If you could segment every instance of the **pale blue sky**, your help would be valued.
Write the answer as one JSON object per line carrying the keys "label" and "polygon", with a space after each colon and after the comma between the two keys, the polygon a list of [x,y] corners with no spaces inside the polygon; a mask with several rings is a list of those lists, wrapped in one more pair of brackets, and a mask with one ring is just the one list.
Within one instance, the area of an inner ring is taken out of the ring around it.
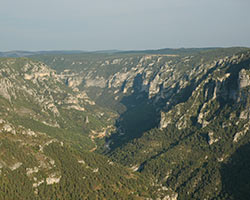
{"label": "pale blue sky", "polygon": [[176,48],[180,47],[245,46],[250,47],[250,0],[88,0],[0,0],[0,51],[17,50],[93,50],[116,49],[126,50],[139,49]]}

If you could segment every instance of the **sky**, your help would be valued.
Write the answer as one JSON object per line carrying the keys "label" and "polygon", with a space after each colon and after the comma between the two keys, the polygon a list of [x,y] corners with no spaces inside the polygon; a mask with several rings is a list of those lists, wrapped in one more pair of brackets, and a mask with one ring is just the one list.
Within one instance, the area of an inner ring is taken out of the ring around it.
{"label": "sky", "polygon": [[219,47],[242,46],[250,47],[250,0],[0,0],[0,51],[23,50],[33,51],[44,50],[85,50],[89,51],[102,50],[138,50],[146,49],[204,47]]}

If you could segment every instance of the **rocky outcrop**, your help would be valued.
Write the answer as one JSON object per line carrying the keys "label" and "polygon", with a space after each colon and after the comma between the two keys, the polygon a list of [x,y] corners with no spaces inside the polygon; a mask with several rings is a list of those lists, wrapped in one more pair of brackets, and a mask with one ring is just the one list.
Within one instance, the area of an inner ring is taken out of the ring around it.
{"label": "rocky outcrop", "polygon": [[243,128],[244,129],[240,131],[235,134],[233,140],[234,143],[238,142],[240,139],[248,133],[249,133],[250,126],[250,122],[249,122],[245,124]]}
{"label": "rocky outcrop", "polygon": [[50,176],[46,178],[46,182],[48,186],[49,185],[55,184],[60,182],[61,176],[61,175],[56,174],[58,173],[54,173],[50,175],[48,175]]}
{"label": "rocky outcrop", "polygon": [[11,95],[13,95],[12,89],[13,87],[13,85],[10,80],[6,78],[2,78],[1,80],[0,78],[0,95],[9,101],[11,101]]}
{"label": "rocky outcrop", "polygon": [[214,132],[209,132],[208,135],[208,144],[211,145],[214,143],[218,142],[219,140],[220,139],[216,138],[215,139]]}
{"label": "rocky outcrop", "polygon": [[242,69],[239,73],[239,78],[238,80],[239,84],[239,88],[244,88],[250,86],[250,70]]}
{"label": "rocky outcrop", "polygon": [[0,124],[2,124],[2,128],[0,128],[0,131],[6,133],[10,133],[14,135],[16,135],[16,129],[13,125],[8,122],[4,120],[0,119]]}
{"label": "rocky outcrop", "polygon": [[22,166],[23,163],[21,162],[18,162],[16,163],[13,165],[8,167],[13,171],[17,169]]}
{"label": "rocky outcrop", "polygon": [[171,118],[168,118],[166,114],[167,113],[161,112],[161,118],[159,128],[162,129],[166,128],[172,121],[171,122]]}
{"label": "rocky outcrop", "polygon": [[104,77],[97,77],[94,79],[86,79],[85,81],[86,87],[96,87],[105,88],[106,86],[106,79],[105,81]]}
{"label": "rocky outcrop", "polygon": [[177,200],[178,198],[178,194],[176,193],[177,194],[169,195],[165,196],[162,200]]}
{"label": "rocky outcrop", "polygon": [[79,76],[81,77],[75,76],[77,77],[70,77],[66,79],[66,82],[68,86],[74,88],[78,86],[82,83],[83,79],[83,77]]}
{"label": "rocky outcrop", "polygon": [[37,173],[39,171],[38,167],[33,167],[35,168],[26,168],[26,172],[27,176],[29,176],[33,174],[33,173]]}

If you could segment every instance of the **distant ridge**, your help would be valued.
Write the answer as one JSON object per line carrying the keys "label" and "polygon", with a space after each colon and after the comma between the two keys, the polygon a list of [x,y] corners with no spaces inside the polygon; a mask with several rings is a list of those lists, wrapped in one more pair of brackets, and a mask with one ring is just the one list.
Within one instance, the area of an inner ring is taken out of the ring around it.
{"label": "distant ridge", "polygon": [[12,51],[4,52],[0,52],[0,57],[25,57],[34,55],[51,54],[74,54],[83,53],[87,51],[73,50],[69,51],[59,50],[55,50],[53,51]]}
{"label": "distant ridge", "polygon": [[183,54],[181,55],[199,53],[209,51],[218,50],[223,51],[223,49],[242,49],[242,51],[249,49],[250,48],[244,47],[231,47],[227,48],[217,47],[207,47],[205,48],[166,48],[160,49],[140,50],[115,50],[117,49],[111,50],[104,50],[92,51],[72,50],[62,50],[42,51],[21,51],[23,50],[18,51],[14,51],[0,52],[0,57],[26,57],[38,55],[65,55],[80,54],[84,53],[91,54]]}
{"label": "distant ridge", "polygon": [[226,48],[222,47],[207,47],[203,48],[168,48],[158,49],[142,50],[138,50],[124,51],[119,53],[132,54],[136,53],[143,54],[183,54],[181,55],[187,54],[202,53],[200,52],[212,51],[216,50],[223,51],[223,49],[242,49],[242,51],[249,49],[250,48],[244,47],[230,47]]}

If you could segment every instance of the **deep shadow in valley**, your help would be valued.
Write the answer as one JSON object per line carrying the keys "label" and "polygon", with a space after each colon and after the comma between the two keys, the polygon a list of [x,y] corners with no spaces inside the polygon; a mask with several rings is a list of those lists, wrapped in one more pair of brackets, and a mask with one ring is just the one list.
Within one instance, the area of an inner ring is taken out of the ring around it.
{"label": "deep shadow in valley", "polygon": [[222,187],[222,191],[219,199],[236,200],[244,200],[249,199],[250,195],[250,143],[247,143],[236,150],[236,151],[231,157],[227,163],[222,166],[221,171]]}
{"label": "deep shadow in valley", "polygon": [[[117,132],[112,134],[109,138],[106,138],[106,142],[109,142],[109,146],[111,151],[118,147],[124,145],[133,139],[141,137],[143,133],[153,128],[158,126],[160,118],[159,106],[158,108],[153,104],[153,100],[148,98],[148,93],[141,90],[142,81],[143,81],[142,77],[140,74],[135,77],[132,87],[134,91],[129,96],[125,96],[121,99],[120,103],[126,107],[126,111],[120,114],[119,118],[116,121],[115,125],[117,129]],[[121,89],[123,92],[125,84]]]}

